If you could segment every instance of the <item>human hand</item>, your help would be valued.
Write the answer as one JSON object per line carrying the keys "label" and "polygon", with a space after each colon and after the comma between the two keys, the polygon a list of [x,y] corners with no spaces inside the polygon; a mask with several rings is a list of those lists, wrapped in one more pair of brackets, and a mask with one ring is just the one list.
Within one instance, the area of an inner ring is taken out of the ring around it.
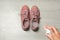
{"label": "human hand", "polygon": [[58,32],[56,28],[54,26],[50,26],[46,25],[45,27],[44,25],[44,29],[47,29],[51,31],[51,33],[49,34],[46,33],[45,35],[50,39],[48,40],[60,40],[60,32]]}

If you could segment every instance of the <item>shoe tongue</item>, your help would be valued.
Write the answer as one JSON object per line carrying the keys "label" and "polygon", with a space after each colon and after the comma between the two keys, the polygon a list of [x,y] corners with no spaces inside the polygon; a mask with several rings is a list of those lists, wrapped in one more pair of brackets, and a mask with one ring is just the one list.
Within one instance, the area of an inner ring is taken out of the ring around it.
{"label": "shoe tongue", "polygon": [[29,22],[27,20],[24,25],[26,27],[30,26],[29,25]]}
{"label": "shoe tongue", "polygon": [[33,22],[32,26],[33,24],[33,27],[38,27],[39,26],[37,22]]}

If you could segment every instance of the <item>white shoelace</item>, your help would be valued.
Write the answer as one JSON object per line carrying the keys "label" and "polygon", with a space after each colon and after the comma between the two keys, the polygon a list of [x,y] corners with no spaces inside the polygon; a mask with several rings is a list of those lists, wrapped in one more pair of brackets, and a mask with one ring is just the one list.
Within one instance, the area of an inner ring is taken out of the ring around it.
{"label": "white shoelace", "polygon": [[32,24],[34,27],[38,27],[39,25],[37,22],[33,22]]}
{"label": "white shoelace", "polygon": [[51,34],[51,31],[47,29],[46,28],[46,33],[49,34]]}

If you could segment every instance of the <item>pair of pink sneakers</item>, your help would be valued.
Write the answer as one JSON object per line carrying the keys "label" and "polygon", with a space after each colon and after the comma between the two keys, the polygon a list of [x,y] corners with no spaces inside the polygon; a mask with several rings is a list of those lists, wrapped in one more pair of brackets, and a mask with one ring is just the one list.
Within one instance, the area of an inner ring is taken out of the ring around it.
{"label": "pair of pink sneakers", "polygon": [[28,6],[26,5],[24,5],[21,10],[21,18],[22,24],[22,28],[24,31],[28,31],[30,27],[30,22],[32,24],[31,27],[32,30],[34,31],[38,31],[39,27],[40,17],[40,12],[37,6],[33,6],[31,9],[31,12]]}

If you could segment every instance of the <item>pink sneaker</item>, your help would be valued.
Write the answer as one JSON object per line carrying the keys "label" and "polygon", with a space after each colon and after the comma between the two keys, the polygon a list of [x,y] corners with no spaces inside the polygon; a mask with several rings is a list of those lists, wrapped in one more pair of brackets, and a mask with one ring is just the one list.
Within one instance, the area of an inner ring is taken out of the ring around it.
{"label": "pink sneaker", "polygon": [[25,31],[29,30],[30,24],[29,16],[30,12],[30,11],[27,5],[24,5],[21,10],[21,17],[22,25],[22,29]]}
{"label": "pink sneaker", "polygon": [[31,9],[30,16],[30,20],[32,21],[32,25],[31,29],[34,31],[38,31],[39,27],[40,17],[40,12],[37,6],[33,6]]}

